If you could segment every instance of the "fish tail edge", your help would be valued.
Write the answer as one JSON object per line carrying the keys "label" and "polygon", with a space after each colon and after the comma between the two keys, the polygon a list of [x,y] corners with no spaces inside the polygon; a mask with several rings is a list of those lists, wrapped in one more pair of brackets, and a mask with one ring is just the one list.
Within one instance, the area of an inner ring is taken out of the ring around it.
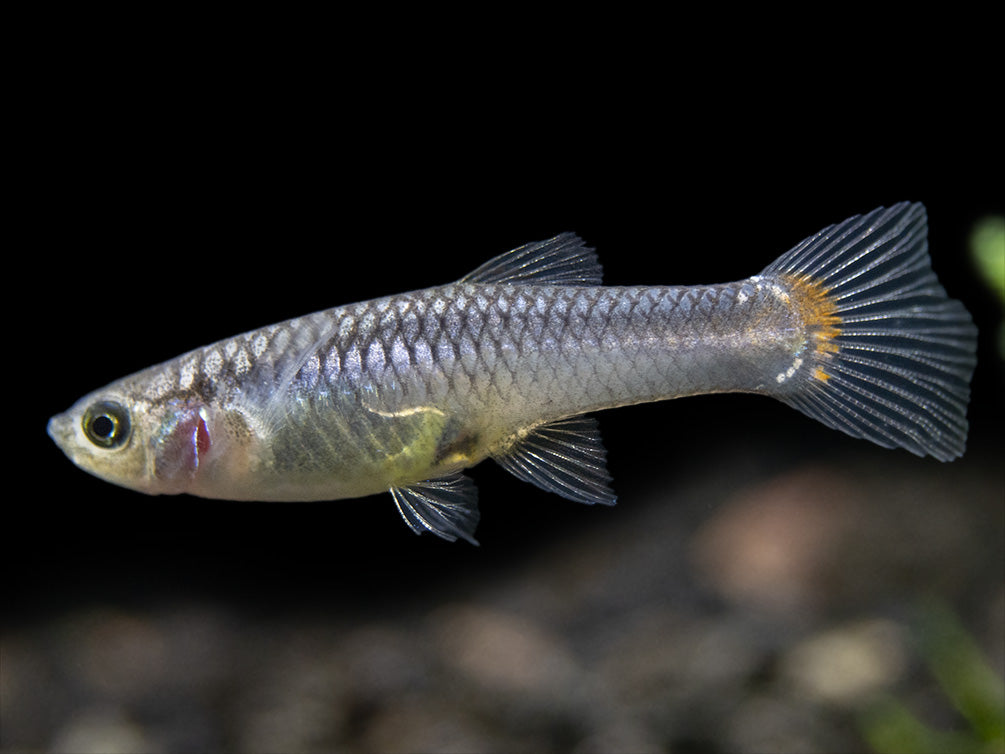
{"label": "fish tail edge", "polygon": [[806,239],[766,268],[760,275],[783,280],[804,330],[803,345],[791,369],[776,376],[778,398],[828,426],[886,447],[898,447],[947,462],[965,452],[970,379],[976,364],[976,327],[960,301],[949,298],[933,272],[928,252],[926,210],[920,203],[903,203],[851,218]]}

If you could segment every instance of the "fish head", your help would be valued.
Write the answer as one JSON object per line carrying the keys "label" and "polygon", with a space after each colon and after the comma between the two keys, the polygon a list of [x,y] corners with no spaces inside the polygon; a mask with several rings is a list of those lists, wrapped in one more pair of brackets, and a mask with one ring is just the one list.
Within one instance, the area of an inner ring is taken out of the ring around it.
{"label": "fish head", "polygon": [[83,470],[108,482],[147,494],[171,494],[189,491],[201,461],[205,460],[211,445],[205,407],[196,402],[181,400],[153,401],[131,389],[127,383],[118,383],[88,395],[78,401],[68,410],[51,418],[47,427],[48,434],[73,463]]}

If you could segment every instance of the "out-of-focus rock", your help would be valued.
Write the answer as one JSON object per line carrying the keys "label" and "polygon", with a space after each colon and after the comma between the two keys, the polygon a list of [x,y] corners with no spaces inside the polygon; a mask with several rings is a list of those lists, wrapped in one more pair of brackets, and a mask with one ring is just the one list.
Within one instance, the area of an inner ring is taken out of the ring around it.
{"label": "out-of-focus rock", "polygon": [[853,706],[860,705],[872,695],[891,687],[900,680],[906,669],[908,652],[907,637],[902,626],[889,620],[879,619],[868,619],[832,629],[805,639],[786,653],[781,665],[781,675],[795,686],[797,691],[821,702]]}
{"label": "out-of-focus rock", "polygon": [[141,727],[129,721],[118,709],[89,709],[77,714],[57,731],[51,745],[51,750],[55,752],[73,752],[77,754],[158,754],[165,749],[159,742],[153,741]]}
{"label": "out-of-focus rock", "polygon": [[829,596],[826,587],[828,573],[861,511],[863,492],[853,481],[826,468],[808,468],[783,475],[742,491],[722,506],[697,533],[692,542],[692,555],[698,571],[713,587],[729,599],[748,606],[780,612],[799,613],[817,610]]}
{"label": "out-of-focus rock", "polygon": [[442,662],[483,688],[513,695],[550,696],[564,694],[566,689],[576,688],[579,678],[578,668],[559,637],[551,634],[544,627],[513,614],[496,609],[472,605],[448,605],[430,616],[432,632]]}

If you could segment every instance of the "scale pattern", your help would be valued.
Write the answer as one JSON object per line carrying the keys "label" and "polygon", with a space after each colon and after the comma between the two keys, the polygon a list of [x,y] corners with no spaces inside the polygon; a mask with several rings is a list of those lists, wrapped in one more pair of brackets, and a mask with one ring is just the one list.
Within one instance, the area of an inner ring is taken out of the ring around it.
{"label": "scale pattern", "polygon": [[766,385],[773,363],[792,359],[777,334],[792,327],[791,312],[765,286],[746,282],[715,286],[619,288],[458,284],[341,307],[211,346],[195,356],[208,383],[223,381],[232,395],[255,395],[268,415],[285,416],[296,404],[310,403],[322,410],[332,395],[351,394],[377,412],[391,413],[425,405],[470,416],[506,410],[511,429],[597,409],[709,391],[754,390]]}

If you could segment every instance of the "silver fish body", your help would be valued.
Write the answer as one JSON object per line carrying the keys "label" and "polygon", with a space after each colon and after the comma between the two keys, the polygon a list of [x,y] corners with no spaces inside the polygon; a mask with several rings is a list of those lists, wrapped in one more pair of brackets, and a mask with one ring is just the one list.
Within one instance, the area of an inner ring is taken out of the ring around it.
{"label": "silver fish body", "polygon": [[[194,352],[175,366],[178,385],[187,371],[210,385],[186,400],[227,406],[230,425],[255,438],[255,474],[204,469],[201,492],[213,497],[280,500],[325,499],[363,495],[446,474],[505,453],[513,441],[539,426],[595,410],[698,393],[765,390],[776,373],[791,365],[795,336],[785,338],[790,313],[767,286],[746,282],[698,288],[619,288],[460,283],[338,308],[288,323]],[[248,347],[262,352],[253,374],[239,374]],[[760,327],[749,329],[755,313]]]}
{"label": "silver fish body", "polygon": [[596,255],[571,233],[519,248],[490,261],[456,283],[330,309],[215,343],[111,384],[50,421],[49,433],[79,466],[110,481],[148,493],[179,492],[235,500],[331,500],[389,490],[412,529],[471,540],[477,520],[476,489],[461,471],[491,456],[524,480],[583,503],[614,503],[596,422],[583,414],[602,409],[703,393],[750,392],[772,395],[849,434],[948,460],[964,450],[969,377],[974,367],[974,328],[963,306],[947,298],[928,265],[924,208],[904,203],[820,232],[752,278],[729,284],[681,287],[602,287]]}

